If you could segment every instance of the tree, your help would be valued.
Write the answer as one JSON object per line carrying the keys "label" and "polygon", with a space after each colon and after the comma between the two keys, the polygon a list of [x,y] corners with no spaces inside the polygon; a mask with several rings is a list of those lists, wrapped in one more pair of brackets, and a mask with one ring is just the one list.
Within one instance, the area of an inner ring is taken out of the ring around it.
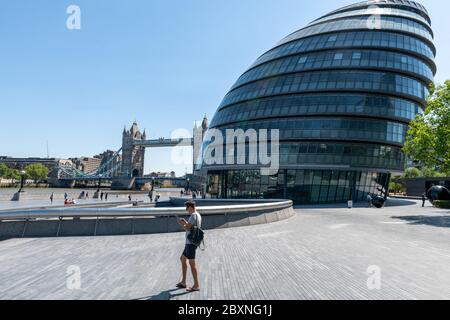
{"label": "tree", "polygon": [[422,175],[420,170],[414,167],[410,167],[412,168],[407,168],[403,177],[408,179],[412,179],[421,177]]}
{"label": "tree", "polygon": [[10,169],[7,165],[3,164],[0,164],[0,177],[2,178],[9,179],[13,179],[18,180],[20,179],[20,175],[18,170],[12,169]]}
{"label": "tree", "polygon": [[9,168],[9,167],[2,163],[0,163],[0,178],[6,178],[7,175],[10,169]]}
{"label": "tree", "polygon": [[25,169],[26,175],[26,179],[30,179],[35,181],[44,180],[48,178],[48,174],[49,172],[48,168],[41,164],[29,164]]}
{"label": "tree", "polygon": [[402,193],[402,192],[406,192],[406,186],[401,183],[392,181],[391,183],[390,181],[389,188],[390,192],[391,192],[395,194]]}
{"label": "tree", "polygon": [[445,177],[446,175],[443,173],[438,171],[433,168],[427,167],[425,167],[420,170],[421,172],[421,176],[427,178]]}
{"label": "tree", "polygon": [[6,178],[8,179],[19,180],[21,179],[19,170],[14,169],[10,169],[10,170]]}
{"label": "tree", "polygon": [[406,141],[403,150],[405,154],[412,157],[416,160],[421,162],[425,167],[432,167],[439,168],[442,173],[450,176],[450,80],[448,80],[442,85],[432,86],[430,95],[427,101],[427,106],[423,115],[419,115],[416,119],[411,122]]}

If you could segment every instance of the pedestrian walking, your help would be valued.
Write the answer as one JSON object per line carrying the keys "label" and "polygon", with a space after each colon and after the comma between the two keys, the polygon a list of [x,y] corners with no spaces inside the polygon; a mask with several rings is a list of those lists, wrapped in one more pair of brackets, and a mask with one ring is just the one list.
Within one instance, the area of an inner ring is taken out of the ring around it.
{"label": "pedestrian walking", "polygon": [[424,192],[422,195],[422,207],[425,207],[426,199],[427,201],[426,195]]}
{"label": "pedestrian walking", "polygon": [[66,191],[64,194],[64,200],[67,200],[68,198],[68,194]]}
{"label": "pedestrian walking", "polygon": [[50,199],[52,205],[53,203],[54,197],[54,193],[53,192],[50,196]]}
{"label": "pedestrian walking", "polygon": [[[198,248],[199,243],[193,243],[191,239],[193,239],[192,232],[197,232],[197,230],[201,231],[202,219],[201,215],[197,211],[195,202],[189,201],[185,203],[186,209],[190,216],[188,220],[182,219],[178,220],[178,222],[181,227],[186,233],[185,242],[185,246],[181,258],[180,258],[182,270],[182,280],[175,287],[182,289],[187,289],[188,292],[193,292],[200,291],[200,286],[197,266],[196,263],[196,252]],[[188,263],[190,267],[194,281],[194,285],[188,289],[187,284],[187,277]]]}
{"label": "pedestrian walking", "polygon": [[108,199],[108,193],[106,193],[105,196],[105,201],[109,200]]}
{"label": "pedestrian walking", "polygon": [[101,201],[103,201],[104,195],[103,191],[102,193],[101,191],[100,197]]}
{"label": "pedestrian walking", "polygon": [[149,193],[149,195],[148,195],[150,199],[150,202],[153,202],[153,197],[154,193],[152,189]]}
{"label": "pedestrian walking", "polygon": [[372,206],[372,201],[373,199],[371,195],[369,193],[367,196],[368,207],[371,208]]}

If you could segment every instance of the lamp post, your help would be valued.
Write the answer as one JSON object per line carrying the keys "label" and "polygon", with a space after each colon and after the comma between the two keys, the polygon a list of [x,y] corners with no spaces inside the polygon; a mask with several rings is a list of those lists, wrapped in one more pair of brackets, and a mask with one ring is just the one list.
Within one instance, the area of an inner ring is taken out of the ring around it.
{"label": "lamp post", "polygon": [[20,170],[21,182],[20,188],[19,192],[23,192],[24,185],[25,179],[26,171],[22,170],[21,172]]}
{"label": "lamp post", "polygon": [[190,179],[188,178],[186,179],[187,183],[187,192],[189,192],[190,188]]}

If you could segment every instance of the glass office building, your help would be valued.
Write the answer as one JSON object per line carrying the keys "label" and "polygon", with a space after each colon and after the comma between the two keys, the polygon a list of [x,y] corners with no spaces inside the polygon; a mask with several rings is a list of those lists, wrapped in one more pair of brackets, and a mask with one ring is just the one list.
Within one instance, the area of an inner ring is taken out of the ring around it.
{"label": "glass office building", "polygon": [[[436,53],[430,19],[425,8],[416,2],[403,0],[383,0],[357,3],[334,11],[312,22],[307,26],[289,35],[260,57],[236,82],[223,100],[209,128],[224,131],[230,129],[279,129],[280,141],[279,155],[280,169],[277,173],[269,176],[261,174],[259,165],[236,165],[199,163],[208,178],[208,191],[219,198],[288,198],[299,204],[318,204],[365,200],[368,194],[386,196],[391,174],[404,171],[405,157],[401,150],[411,120],[424,109],[429,87],[436,72],[434,58]],[[205,138],[203,151],[212,141]]]}

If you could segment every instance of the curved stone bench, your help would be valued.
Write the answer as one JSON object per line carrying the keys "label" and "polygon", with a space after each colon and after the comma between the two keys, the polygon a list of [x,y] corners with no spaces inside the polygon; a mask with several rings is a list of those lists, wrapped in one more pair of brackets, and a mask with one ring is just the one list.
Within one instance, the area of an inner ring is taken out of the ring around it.
{"label": "curved stone bench", "polygon": [[[170,208],[140,208],[112,209],[90,208],[76,209],[66,208],[43,210],[31,210],[13,211],[0,214],[0,239],[16,238],[92,236],[135,235],[177,232],[182,232],[176,220],[182,217],[187,218],[184,207],[174,207]],[[198,212],[203,215],[203,230],[239,227],[269,223],[288,219],[295,214],[292,201],[276,200],[271,202],[267,200],[248,204],[239,204],[235,201],[221,201],[222,206],[198,206]]]}

